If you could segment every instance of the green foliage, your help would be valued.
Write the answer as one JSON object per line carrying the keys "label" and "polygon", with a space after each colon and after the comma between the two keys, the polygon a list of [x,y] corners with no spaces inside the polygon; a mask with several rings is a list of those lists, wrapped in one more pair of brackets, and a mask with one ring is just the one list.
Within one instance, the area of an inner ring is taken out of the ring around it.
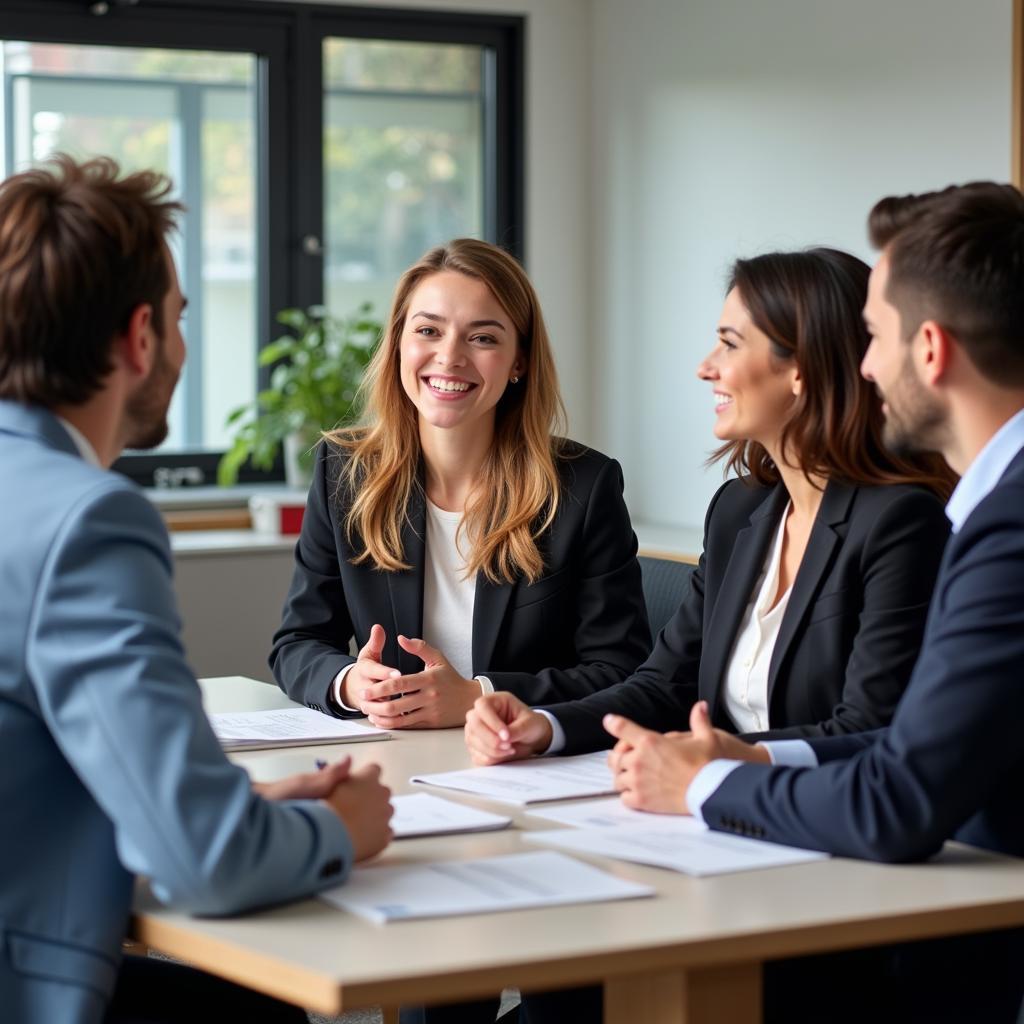
{"label": "green foliage", "polygon": [[249,458],[257,468],[269,469],[284,438],[297,433],[303,442],[300,463],[308,467],[319,432],[354,422],[358,416],[357,397],[359,383],[382,333],[382,324],[370,317],[371,303],[364,303],[349,318],[333,318],[321,307],[282,310],[276,319],[291,332],[274,340],[260,352],[259,365],[272,367],[269,387],[258,394],[255,401],[231,411],[225,425],[235,428],[235,440],[218,465],[218,481],[223,487],[235,484],[240,467]]}

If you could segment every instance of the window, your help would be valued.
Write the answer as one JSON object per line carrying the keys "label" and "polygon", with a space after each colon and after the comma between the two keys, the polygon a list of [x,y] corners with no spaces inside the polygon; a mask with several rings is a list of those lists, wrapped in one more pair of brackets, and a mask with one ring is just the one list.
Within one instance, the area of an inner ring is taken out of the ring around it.
{"label": "window", "polygon": [[349,310],[368,297],[379,308],[385,308],[395,279],[431,245],[455,236],[484,236],[484,55],[480,46],[391,42],[330,37],[324,40],[324,190],[326,235],[325,304],[337,313]]}
{"label": "window", "polygon": [[[342,315],[368,299],[383,318],[396,277],[428,247],[458,235],[484,237],[521,253],[522,25],[518,18],[227,0],[90,3],[54,0],[43,15],[32,0],[7,2],[0,34],[0,170],[5,176],[59,152],[111,155],[127,168],[151,167],[169,174],[188,209],[173,245],[189,307],[185,330],[190,354],[172,406],[169,438],[155,453],[127,453],[117,467],[145,485],[212,484],[218,459],[230,441],[225,421],[228,411],[254,398],[270,371],[257,366],[258,350],[278,335],[275,315],[281,308],[322,304]],[[267,479],[250,468],[241,480]]]}
{"label": "window", "polygon": [[[125,169],[152,168],[170,176],[187,208],[179,234],[170,239],[191,306],[184,329],[190,353],[169,415],[170,434],[163,447],[167,452],[215,451],[228,445],[223,423],[231,409],[254,398],[256,386],[255,360],[257,348],[255,313],[256,210],[255,109],[256,58],[250,54],[220,54],[171,49],[60,45],[4,40],[1,51],[7,89],[7,174],[64,151],[78,157],[101,153],[115,158]],[[252,368],[250,373],[236,373],[239,366]]]}

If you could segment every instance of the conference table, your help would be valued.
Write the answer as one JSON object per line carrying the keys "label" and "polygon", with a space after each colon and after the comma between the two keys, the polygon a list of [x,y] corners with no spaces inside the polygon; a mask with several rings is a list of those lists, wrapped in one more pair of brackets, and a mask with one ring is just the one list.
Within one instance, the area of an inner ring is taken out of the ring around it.
{"label": "conference table", "polygon": [[[1024,924],[1024,863],[950,843],[942,853],[927,864],[892,866],[835,858],[784,867],[700,878],[598,857],[586,858],[614,875],[648,884],[657,891],[653,898],[375,925],[314,898],[229,919],[195,918],[161,906],[141,883],[131,929],[137,942],[245,985],[327,1015],[379,1005],[390,1022],[400,1005],[433,1004],[496,994],[503,989],[537,990],[603,983],[607,1023],[690,1024],[715,1021],[748,1024],[761,1020],[761,969],[765,960]],[[409,784],[411,775],[471,766],[459,730],[397,732],[385,741],[232,754],[260,782],[311,769],[316,759],[351,754],[356,763],[379,762],[394,793],[424,790]],[[557,827],[517,808],[446,791],[434,793],[513,817],[513,827],[504,831],[395,841],[374,863],[396,865],[482,857],[535,849],[522,841],[523,830]],[[202,681],[207,711],[233,711],[294,706],[277,688],[238,676]]]}

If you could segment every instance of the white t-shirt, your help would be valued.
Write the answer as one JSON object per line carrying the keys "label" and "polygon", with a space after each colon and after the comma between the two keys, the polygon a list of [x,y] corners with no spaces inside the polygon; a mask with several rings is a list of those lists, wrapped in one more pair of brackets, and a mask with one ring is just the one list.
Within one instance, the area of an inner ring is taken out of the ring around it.
{"label": "white t-shirt", "polygon": [[466,560],[456,540],[466,549],[468,542],[464,534],[456,538],[463,516],[462,512],[447,512],[428,500],[426,504],[426,526],[423,601],[423,639],[430,645],[443,652],[452,666],[464,678],[472,678],[472,629],[476,587],[475,574],[466,578]]}

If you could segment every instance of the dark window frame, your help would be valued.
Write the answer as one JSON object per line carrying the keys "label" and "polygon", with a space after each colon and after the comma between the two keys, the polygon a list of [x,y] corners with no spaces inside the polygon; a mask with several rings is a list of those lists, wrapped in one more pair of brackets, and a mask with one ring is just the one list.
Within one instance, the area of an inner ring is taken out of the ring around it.
{"label": "dark window frame", "polygon": [[[485,236],[523,258],[525,210],[524,179],[525,138],[524,101],[525,28],[523,17],[443,11],[237,0],[107,0],[105,14],[92,13],[99,5],[81,0],[2,0],[2,38],[52,43],[197,49],[255,53],[259,58],[258,114],[261,173],[256,205],[258,218],[257,327],[259,349],[275,336],[273,313],[285,307],[318,305],[323,299],[323,245],[320,253],[307,251],[302,240],[311,235],[322,240],[324,229],[322,139],[323,97],[322,43],[328,36],[479,45],[494,64],[493,118],[488,119],[485,146]],[[132,454],[119,459],[114,467],[144,486],[152,486],[156,475],[180,479],[188,487],[191,467],[199,469],[204,485],[215,481],[220,452]],[[280,460],[269,473],[243,466],[239,484],[284,480]],[[266,387],[270,368],[260,368],[258,386]]]}

